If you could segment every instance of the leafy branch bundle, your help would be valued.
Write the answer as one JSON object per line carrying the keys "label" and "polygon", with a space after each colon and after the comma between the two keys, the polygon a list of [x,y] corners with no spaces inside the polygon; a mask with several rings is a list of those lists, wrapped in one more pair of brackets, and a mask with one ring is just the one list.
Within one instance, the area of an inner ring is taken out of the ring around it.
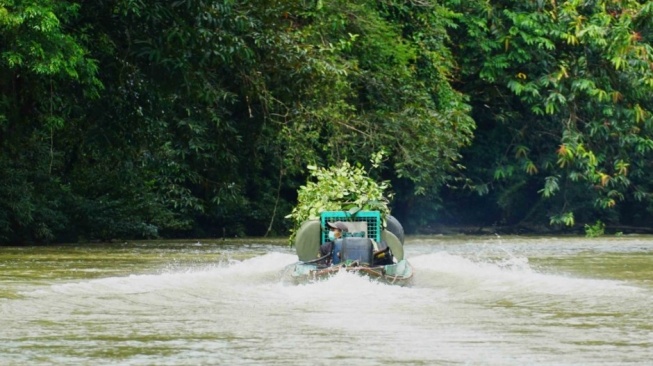
{"label": "leafy branch bundle", "polygon": [[346,161],[338,165],[327,169],[314,166],[306,167],[312,172],[306,185],[301,186],[298,192],[298,204],[286,218],[292,219],[294,223],[290,239],[291,243],[298,229],[304,221],[319,219],[320,212],[327,211],[349,211],[352,215],[361,210],[378,210],[384,219],[390,212],[388,204],[391,193],[387,199],[384,193],[389,187],[389,181],[377,182],[368,176],[363,167],[359,165],[353,166]]}

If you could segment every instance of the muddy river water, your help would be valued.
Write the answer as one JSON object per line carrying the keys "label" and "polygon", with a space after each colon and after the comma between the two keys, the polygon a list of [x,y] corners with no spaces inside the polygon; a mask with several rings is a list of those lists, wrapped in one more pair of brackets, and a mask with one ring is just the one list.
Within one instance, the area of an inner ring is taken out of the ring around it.
{"label": "muddy river water", "polygon": [[285,269],[298,259],[283,240],[246,239],[227,241],[195,240],[0,248],[0,365],[468,365],[597,365],[652,364],[653,356],[653,237],[633,236],[591,238],[431,236],[406,238],[406,256],[416,272],[411,287],[388,286],[345,272],[328,279],[299,285],[288,282]]}

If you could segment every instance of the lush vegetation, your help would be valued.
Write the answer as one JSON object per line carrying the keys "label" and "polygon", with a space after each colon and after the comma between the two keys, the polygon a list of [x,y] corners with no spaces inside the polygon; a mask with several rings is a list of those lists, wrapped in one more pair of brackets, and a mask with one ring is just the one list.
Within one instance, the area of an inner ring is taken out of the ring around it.
{"label": "lush vegetation", "polygon": [[559,2],[527,1],[467,2],[449,1],[450,9],[466,16],[459,18],[455,39],[462,41],[453,48],[461,67],[458,89],[471,97],[478,129],[474,145],[465,154],[471,188],[485,198],[465,198],[485,207],[494,206],[494,213],[482,213],[498,223],[511,225],[548,222],[552,225],[571,226],[600,219],[609,224],[650,226],[651,204],[652,111],[653,72],[652,25],[653,3],[646,1],[565,1]]}
{"label": "lush vegetation", "polygon": [[610,226],[648,226],[653,208],[651,196],[653,56],[653,5],[646,1],[473,1],[269,0],[256,2],[232,0],[135,1],[0,0],[0,243],[11,243],[192,236],[286,235],[294,224],[285,218],[297,204],[299,187],[321,167],[342,167],[345,161],[366,170],[372,167],[369,157],[384,153],[372,178],[391,182],[395,196],[391,208],[410,231],[427,230],[434,224],[502,225],[516,227],[576,227],[599,220]]}

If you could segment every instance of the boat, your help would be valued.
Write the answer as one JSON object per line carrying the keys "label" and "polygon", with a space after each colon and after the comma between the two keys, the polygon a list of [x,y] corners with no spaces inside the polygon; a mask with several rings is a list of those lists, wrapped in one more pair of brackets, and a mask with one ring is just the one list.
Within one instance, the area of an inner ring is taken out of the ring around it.
{"label": "boat", "polygon": [[[371,278],[380,282],[405,286],[411,283],[413,276],[413,268],[404,256],[404,231],[398,220],[390,215],[382,219],[380,211],[359,211],[353,214],[347,211],[325,211],[320,214],[320,220],[306,220],[300,227],[293,242],[299,261],[290,266],[290,275],[296,283],[304,283],[330,277],[342,271],[350,272]],[[343,237],[334,240],[330,246],[322,247],[329,244],[328,227],[336,223],[343,224],[349,229],[343,232]],[[320,254],[320,249],[330,247],[330,251],[323,255]]]}

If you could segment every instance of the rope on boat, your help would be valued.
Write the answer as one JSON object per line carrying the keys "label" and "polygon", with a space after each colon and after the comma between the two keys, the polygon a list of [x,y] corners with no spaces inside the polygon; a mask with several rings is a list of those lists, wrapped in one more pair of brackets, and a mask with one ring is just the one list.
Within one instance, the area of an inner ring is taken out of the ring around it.
{"label": "rope on boat", "polygon": [[394,284],[397,278],[398,278],[398,274],[395,273],[393,280],[392,279],[391,284]]}
{"label": "rope on boat", "polygon": [[301,261],[298,263],[305,264],[313,264],[321,261],[326,259],[331,256],[331,253],[329,253],[321,257],[309,261],[301,262]]}

